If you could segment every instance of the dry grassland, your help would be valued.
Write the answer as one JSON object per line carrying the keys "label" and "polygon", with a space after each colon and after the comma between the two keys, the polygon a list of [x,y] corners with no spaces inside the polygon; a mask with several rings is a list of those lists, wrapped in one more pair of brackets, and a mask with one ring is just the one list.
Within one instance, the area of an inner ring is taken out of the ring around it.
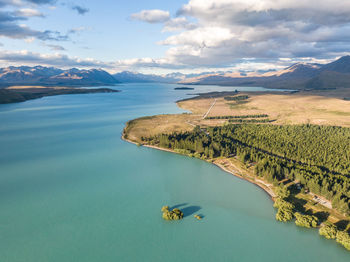
{"label": "dry grassland", "polygon": [[[269,119],[275,121],[271,124],[302,124],[331,125],[350,127],[350,102],[331,95],[331,91],[326,91],[331,97],[324,96],[325,90],[322,95],[315,92],[305,92],[292,94],[266,93],[260,93],[256,92],[248,93],[241,93],[238,95],[248,95],[249,99],[242,102],[228,101],[223,98],[228,95],[220,97],[216,97],[216,102],[208,114],[209,117],[216,116],[233,116],[248,115],[267,114]],[[198,98],[177,102],[178,106],[183,109],[191,111],[193,114],[161,115],[150,117],[146,117],[130,121],[125,130],[130,140],[140,142],[141,136],[147,137],[162,133],[167,133],[187,131],[192,130],[195,125],[206,126],[214,126],[226,124],[227,120],[219,119],[203,119],[203,115],[205,115],[213,103],[214,98],[208,97],[204,98],[198,97]],[[345,91],[337,94],[338,97],[347,97]]]}

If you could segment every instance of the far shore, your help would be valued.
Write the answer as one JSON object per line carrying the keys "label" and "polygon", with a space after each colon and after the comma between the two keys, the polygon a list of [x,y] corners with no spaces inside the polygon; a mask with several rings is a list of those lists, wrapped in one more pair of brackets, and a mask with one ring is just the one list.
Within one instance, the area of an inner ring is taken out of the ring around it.
{"label": "far shore", "polygon": [[79,94],[102,93],[113,93],[121,91],[108,88],[93,88],[61,87],[56,87],[34,86],[13,86],[6,88],[0,88],[0,104],[4,104],[22,102],[29,100],[36,99],[48,96],[64,95]]}
{"label": "far shore", "polygon": [[29,86],[23,85],[13,85],[15,86],[11,86],[4,88],[7,89],[11,89],[9,90],[14,89],[44,89],[48,88],[55,89],[67,89],[71,87],[66,86],[51,86],[47,87],[49,86],[32,85],[27,85]]}

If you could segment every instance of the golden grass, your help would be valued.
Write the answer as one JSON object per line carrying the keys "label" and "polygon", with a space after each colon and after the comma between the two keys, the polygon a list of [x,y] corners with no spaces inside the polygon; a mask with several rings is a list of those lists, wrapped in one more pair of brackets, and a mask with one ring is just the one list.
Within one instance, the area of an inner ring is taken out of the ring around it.
{"label": "golden grass", "polygon": [[[250,98],[244,103],[238,103],[234,101],[228,101],[221,97],[216,98],[216,102],[207,116],[221,116],[267,114],[269,115],[269,119],[274,120],[273,124],[300,124],[333,125],[346,127],[350,127],[350,102],[339,98],[323,96],[307,92],[292,94],[264,93],[246,93]],[[162,133],[167,133],[187,131],[192,130],[197,124],[203,127],[210,126],[216,126],[225,124],[226,120],[212,119],[203,119],[204,116],[214,102],[214,98],[202,98],[183,101],[177,103],[179,107],[192,112],[191,114],[163,115],[142,118],[130,121],[126,127],[125,132],[130,140],[141,143],[141,136],[147,137],[156,135]],[[343,91],[338,96],[346,95]]]}
{"label": "golden grass", "polygon": [[143,117],[138,119],[132,120],[128,122],[124,132],[128,137],[124,137],[134,142],[141,143],[141,137],[149,137],[153,136],[157,134],[178,132],[189,131],[193,129],[193,126],[187,122],[191,119],[192,115],[184,114],[179,114],[177,115],[160,115],[148,117]]}
{"label": "golden grass", "polygon": [[[236,103],[232,101],[227,101],[222,97],[217,99],[215,106],[213,107],[208,116],[250,115],[257,114],[268,114],[270,119],[276,120],[273,124],[305,124],[307,123],[319,125],[335,125],[339,126],[350,127],[350,101],[346,101],[341,99],[310,94],[306,93],[288,94],[270,94],[272,93],[262,94],[255,93],[249,94],[249,98],[246,103]],[[210,106],[213,100],[211,97],[204,99],[189,100],[178,103],[181,108],[200,114],[204,114]],[[211,125],[211,123],[206,122],[205,125]]]}

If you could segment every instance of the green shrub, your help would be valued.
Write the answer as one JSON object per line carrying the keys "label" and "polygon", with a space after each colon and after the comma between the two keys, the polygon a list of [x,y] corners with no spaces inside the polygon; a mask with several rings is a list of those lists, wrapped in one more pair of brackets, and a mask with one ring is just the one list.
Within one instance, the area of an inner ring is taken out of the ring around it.
{"label": "green shrub", "polygon": [[299,226],[309,228],[313,227],[317,227],[318,222],[318,218],[316,216],[310,215],[304,215],[300,213],[296,212],[294,215],[296,219],[295,224]]}
{"label": "green shrub", "polygon": [[182,211],[180,210],[181,209],[175,208],[171,211],[170,211],[168,206],[163,206],[161,210],[163,212],[162,217],[163,219],[168,220],[178,220],[182,219],[184,215]]}
{"label": "green shrub", "polygon": [[323,236],[328,239],[335,239],[337,234],[337,227],[333,224],[327,221],[323,223],[321,228],[319,230],[319,234]]}
{"label": "green shrub", "polygon": [[169,206],[163,206],[161,210],[163,212],[169,211]]}
{"label": "green shrub", "polygon": [[281,199],[288,198],[290,195],[290,191],[286,188],[288,187],[282,186],[284,187],[277,187],[275,191],[278,197],[283,198]]}
{"label": "green shrub", "polygon": [[289,221],[293,219],[293,210],[289,208],[285,207],[280,207],[282,208],[279,208],[277,213],[276,216],[276,220],[283,222],[285,222]]}
{"label": "green shrub", "polygon": [[350,250],[350,235],[345,231],[338,231],[336,237],[336,241],[341,244],[347,249]]}
{"label": "green shrub", "polygon": [[295,208],[294,204],[291,203],[283,199],[279,198],[277,198],[273,206],[276,208],[280,208],[284,207],[289,209],[292,210]]}

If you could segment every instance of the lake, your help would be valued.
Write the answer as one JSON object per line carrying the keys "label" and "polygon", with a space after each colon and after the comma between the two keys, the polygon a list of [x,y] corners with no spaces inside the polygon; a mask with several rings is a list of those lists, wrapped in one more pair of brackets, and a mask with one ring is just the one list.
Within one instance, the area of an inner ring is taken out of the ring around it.
{"label": "lake", "polygon": [[[292,223],[279,223],[274,218],[276,212],[268,195],[256,186],[222,171],[218,167],[200,160],[130,144],[120,139],[125,122],[131,119],[147,115],[184,112],[173,101],[188,97],[188,93],[231,90],[261,90],[261,88],[250,88],[203,86],[195,86],[195,90],[174,90],[175,84],[126,84],[112,87],[123,91],[119,93],[56,96],[0,106],[0,262],[52,262],[169,261],[294,261],[350,261],[350,253],[334,241],[326,240],[318,235],[318,231],[297,227]],[[186,213],[182,221],[163,221],[160,210],[163,205],[178,206]],[[205,216],[200,222],[194,218],[194,213]]]}

